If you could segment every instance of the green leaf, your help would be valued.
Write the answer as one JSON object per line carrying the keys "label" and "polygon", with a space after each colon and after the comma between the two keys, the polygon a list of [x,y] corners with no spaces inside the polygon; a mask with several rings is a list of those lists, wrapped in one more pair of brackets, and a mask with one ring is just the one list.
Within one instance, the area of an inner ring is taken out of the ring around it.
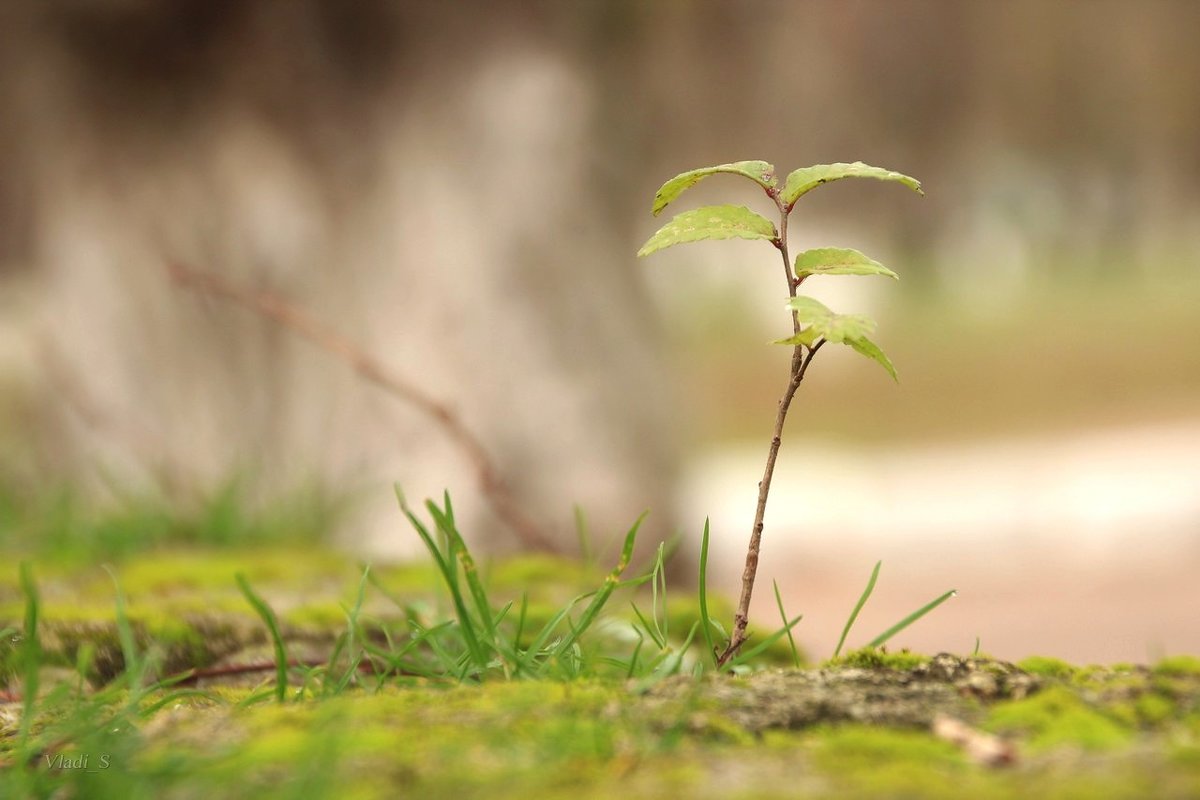
{"label": "green leaf", "polygon": [[883,561],[877,561],[870,576],[867,584],[846,622],[834,653],[834,658],[838,657],[848,634],[861,610],[873,592]]}
{"label": "green leaf", "polygon": [[753,180],[765,189],[773,188],[777,183],[773,165],[766,162],[754,160],[737,162],[692,170],[678,175],[663,184],[655,195],[652,211],[657,216],[664,208],[684,191],[710,175],[721,173],[737,174]]}
{"label": "green leaf", "polygon": [[868,165],[862,162],[855,162],[850,164],[844,163],[811,166],[795,170],[786,178],[782,196],[783,203],[789,209],[793,206],[800,196],[822,184],[843,178],[860,177],[899,182],[923,195],[920,182],[913,178],[893,171]]}
{"label": "green leaf", "polygon": [[797,256],[795,262],[796,279],[803,279],[814,274],[835,275],[883,275],[897,280],[899,275],[858,251],[852,249],[832,248],[820,248],[804,251]]}
{"label": "green leaf", "polygon": [[[799,322],[808,326],[810,331],[800,333],[812,341],[822,338],[835,343],[846,343],[850,340],[862,338],[874,332],[876,323],[867,316],[848,314],[836,314],[823,304],[811,297],[799,296],[789,300],[788,307],[795,311]],[[783,340],[778,343],[806,343],[793,341],[795,337],[790,340]]]}
{"label": "green leaf", "polygon": [[856,339],[847,341],[847,344],[859,353],[879,363],[890,374],[894,381],[899,382],[897,372],[893,364],[883,351],[871,340],[864,336]]}
{"label": "green leaf", "polygon": [[875,322],[867,316],[850,314],[836,314],[823,304],[811,297],[797,296],[789,300],[787,306],[795,312],[798,321],[805,326],[795,335],[772,342],[776,344],[813,346],[819,339],[849,345],[857,352],[879,363],[898,383],[898,376],[893,364],[883,352],[869,337],[875,330]]}
{"label": "green leaf", "polygon": [[774,225],[768,220],[743,206],[722,205],[704,207],[679,214],[655,233],[638,252],[638,256],[644,256],[676,244],[709,239],[726,239],[733,238],[775,240],[778,236]]}
{"label": "green leaf", "polygon": [[873,648],[880,647],[897,634],[949,599],[957,595],[957,591],[952,589],[946,592],[900,621],[868,643],[867,648]]}

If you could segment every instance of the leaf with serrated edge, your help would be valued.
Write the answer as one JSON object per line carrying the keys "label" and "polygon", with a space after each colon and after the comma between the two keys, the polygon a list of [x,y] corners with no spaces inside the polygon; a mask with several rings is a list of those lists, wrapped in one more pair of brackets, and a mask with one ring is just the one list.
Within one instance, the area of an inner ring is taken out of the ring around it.
{"label": "leaf with serrated edge", "polygon": [[824,338],[833,343],[848,343],[862,338],[875,332],[876,324],[872,319],[863,315],[849,314],[836,314],[825,325],[822,334]]}
{"label": "leaf with serrated edge", "polygon": [[898,383],[897,372],[888,358],[878,346],[868,337],[875,329],[874,321],[862,315],[844,315],[835,313],[814,298],[803,296],[797,296],[789,300],[787,307],[795,311],[798,321],[806,326],[799,333],[772,343],[792,346],[799,345],[810,347],[820,339],[848,345],[861,354],[880,363]]}
{"label": "leaf with serrated edge", "polygon": [[816,320],[825,319],[834,315],[833,311],[819,301],[811,297],[801,295],[791,298],[786,306],[797,313],[798,320],[802,323],[810,323]]}
{"label": "leaf with serrated edge", "polygon": [[883,275],[897,280],[899,275],[858,251],[852,249],[834,248],[820,248],[803,251],[795,258],[795,274],[797,279],[803,279],[811,275],[821,274],[826,275]]}
{"label": "leaf with serrated edge", "polygon": [[862,162],[816,165],[795,170],[786,178],[781,200],[789,210],[800,196],[822,184],[845,178],[860,177],[899,182],[922,195],[920,182],[909,176],[893,171],[868,165]]}
{"label": "leaf with serrated edge", "polygon": [[803,345],[810,348],[820,337],[819,333],[812,326],[808,326],[792,336],[772,341],[772,344],[786,345],[790,346]]}
{"label": "leaf with serrated edge", "polygon": [[772,222],[742,206],[723,205],[704,207],[679,214],[655,233],[638,252],[638,256],[644,256],[676,244],[711,239],[726,239],[733,238],[773,240],[779,236]]}
{"label": "leaf with serrated edge", "polygon": [[789,300],[788,307],[796,312],[797,321],[808,326],[799,333],[777,343],[810,345],[819,337],[835,343],[842,343],[874,333],[875,325],[874,321],[864,315],[846,314],[836,314],[814,298],[803,296],[799,296]]}
{"label": "leaf with serrated edge", "polygon": [[890,360],[874,342],[864,336],[853,340],[848,340],[846,343],[859,353],[877,362],[884,367],[884,368],[898,384],[898,375],[894,366]]}
{"label": "leaf with serrated edge", "polygon": [[656,217],[664,208],[684,191],[710,175],[721,173],[728,173],[741,175],[754,181],[765,189],[773,188],[777,182],[773,165],[763,161],[754,160],[737,162],[692,170],[676,176],[662,185],[655,196],[652,209]]}

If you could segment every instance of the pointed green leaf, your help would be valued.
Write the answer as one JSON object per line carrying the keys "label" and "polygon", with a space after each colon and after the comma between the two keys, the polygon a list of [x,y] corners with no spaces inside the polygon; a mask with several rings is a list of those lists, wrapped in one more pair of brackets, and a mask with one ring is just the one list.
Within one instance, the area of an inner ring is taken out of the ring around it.
{"label": "pointed green leaf", "polygon": [[832,248],[821,248],[804,251],[797,256],[795,262],[795,275],[798,280],[815,274],[834,275],[883,275],[895,279],[899,278],[894,272],[860,252],[852,249]]}
{"label": "pointed green leaf", "polygon": [[815,344],[817,340],[821,338],[819,334],[812,326],[808,326],[792,336],[772,341],[772,344],[786,345],[789,346],[802,345],[809,347]]}
{"label": "pointed green leaf", "polygon": [[828,307],[813,298],[805,296],[792,297],[787,306],[794,312],[799,323],[806,326],[793,336],[777,340],[771,343],[794,346],[800,344],[811,347],[823,334],[823,323],[835,315]]}
{"label": "pointed green leaf", "polygon": [[821,184],[848,177],[862,177],[899,182],[923,195],[920,182],[913,178],[893,171],[868,165],[861,162],[809,166],[793,171],[786,179],[782,195],[783,204],[789,209],[793,206],[799,197]]}
{"label": "pointed green leaf", "polygon": [[799,296],[789,300],[788,307],[795,311],[799,322],[807,325],[812,329],[811,333],[804,331],[800,333],[822,338],[835,343],[845,343],[849,340],[864,337],[874,332],[876,323],[867,316],[850,314],[837,314],[811,297]]}
{"label": "pointed green leaf", "polygon": [[788,308],[796,312],[800,323],[807,323],[833,316],[834,312],[822,303],[814,298],[803,296],[797,296],[790,299],[787,304]]}
{"label": "pointed green leaf", "polygon": [[679,214],[655,233],[638,252],[638,256],[644,256],[675,244],[710,239],[726,239],[733,238],[773,240],[779,238],[774,226],[770,221],[742,206],[722,205],[704,207]]}
{"label": "pointed green leaf", "polygon": [[846,343],[859,353],[877,362],[884,367],[884,368],[898,384],[898,374],[893,364],[883,351],[871,340],[864,336],[853,340],[848,340]]}
{"label": "pointed green leaf", "polygon": [[656,194],[652,208],[653,214],[657,216],[664,208],[684,191],[710,175],[721,173],[728,173],[741,175],[754,181],[765,189],[773,187],[777,184],[773,165],[763,161],[743,161],[692,170],[676,176],[662,185]]}
{"label": "pointed green leaf", "polygon": [[836,314],[823,304],[811,297],[797,296],[789,300],[788,307],[796,313],[797,319],[804,327],[796,334],[772,343],[794,346],[799,345],[810,347],[822,338],[829,342],[846,344],[859,353],[879,363],[898,383],[898,376],[893,364],[883,352],[869,337],[875,331],[875,322],[866,316],[850,314]]}

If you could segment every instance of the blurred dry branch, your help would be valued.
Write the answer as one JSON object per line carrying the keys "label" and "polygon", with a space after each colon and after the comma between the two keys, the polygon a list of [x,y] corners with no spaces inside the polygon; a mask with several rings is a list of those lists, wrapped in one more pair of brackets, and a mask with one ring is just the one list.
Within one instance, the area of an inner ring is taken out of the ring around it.
{"label": "blurred dry branch", "polygon": [[535,522],[518,506],[491,458],[479,440],[445,404],[427,395],[411,383],[395,375],[348,338],[317,320],[300,307],[269,291],[242,287],[210,272],[201,271],[178,263],[170,263],[167,270],[177,285],[240,305],[284,327],[349,364],[361,378],[416,408],[435,422],[471,464],[480,490],[494,512],[528,548],[548,552],[558,550]]}

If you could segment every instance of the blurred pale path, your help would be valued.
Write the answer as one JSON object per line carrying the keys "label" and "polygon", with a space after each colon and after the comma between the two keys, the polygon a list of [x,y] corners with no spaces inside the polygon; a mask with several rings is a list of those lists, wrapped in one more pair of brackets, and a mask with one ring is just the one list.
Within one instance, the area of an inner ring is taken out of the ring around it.
{"label": "blurred pale path", "polygon": [[[1142,661],[1159,655],[1200,651],[1200,583],[1195,578],[1200,559],[1200,420],[1188,423],[1107,430],[1053,437],[1045,436],[927,446],[846,447],[799,440],[780,460],[764,535],[764,587],[777,578],[791,614],[806,613],[799,634],[818,656],[828,655],[875,559],[885,562],[879,585],[856,627],[862,642],[949,587],[960,594],[892,643],[924,651],[970,649],[977,634],[985,651],[1008,659],[1043,653],[1083,662]],[[680,504],[681,516],[711,513],[720,586],[730,592],[736,587],[763,448],[738,446],[713,451],[693,463]],[[760,591],[755,609],[764,622],[777,617],[770,591]]]}

